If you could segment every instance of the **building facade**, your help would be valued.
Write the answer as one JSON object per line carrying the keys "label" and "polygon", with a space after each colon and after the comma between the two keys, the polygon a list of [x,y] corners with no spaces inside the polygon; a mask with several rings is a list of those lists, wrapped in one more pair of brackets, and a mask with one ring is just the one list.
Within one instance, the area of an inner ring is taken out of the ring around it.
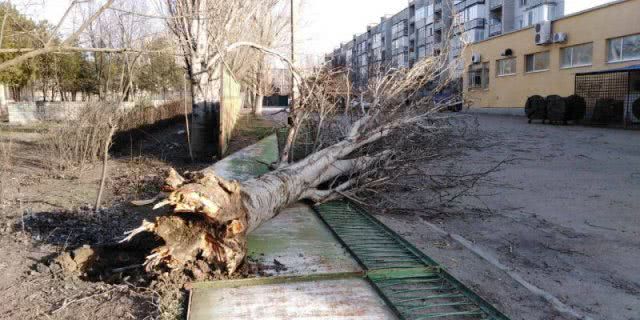
{"label": "building facade", "polygon": [[[362,87],[367,85],[368,79],[391,68],[409,68],[420,59],[441,54],[446,45],[450,48],[449,57],[452,61],[459,58],[465,45],[477,42],[515,30],[525,28],[538,22],[551,20],[564,15],[564,0],[409,0],[408,7],[392,16],[382,17],[378,24],[368,26],[365,33],[354,36],[352,40],[344,44],[326,57],[332,68],[344,67],[350,74],[354,85]],[[462,67],[457,76],[462,77]]]}
{"label": "building facade", "polygon": [[552,95],[568,96],[575,92],[575,75],[579,73],[617,69],[640,64],[640,0],[623,0],[553,20],[550,24],[550,33],[556,39],[543,44],[536,42],[536,30],[531,26],[472,44],[466,48],[464,54],[465,70],[463,74],[464,92],[475,108],[523,108],[528,97],[535,95],[547,96]]}

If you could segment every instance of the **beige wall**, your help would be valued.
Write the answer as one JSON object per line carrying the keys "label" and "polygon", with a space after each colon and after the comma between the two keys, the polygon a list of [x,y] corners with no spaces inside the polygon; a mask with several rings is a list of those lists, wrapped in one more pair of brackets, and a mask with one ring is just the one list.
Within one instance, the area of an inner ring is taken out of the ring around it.
{"label": "beige wall", "polygon": [[[467,69],[470,64],[472,52],[480,53],[483,62],[490,62],[489,89],[468,89],[468,72],[464,72],[464,85],[466,96],[471,102],[473,107],[523,107],[528,97],[536,94],[544,96],[555,94],[566,96],[574,93],[575,73],[621,68],[629,65],[640,64],[640,60],[621,63],[607,63],[607,39],[640,33],[640,0],[628,0],[563,18],[553,22],[553,32],[564,32],[568,34],[568,43],[537,46],[534,41],[535,33],[533,28],[524,29],[470,45],[465,51],[464,56]],[[593,66],[564,69],[560,68],[560,48],[593,42]],[[525,73],[525,55],[550,50],[550,63],[549,70],[535,73]],[[503,59],[501,53],[508,48],[513,49],[517,62],[515,75],[497,77],[496,60]]]}

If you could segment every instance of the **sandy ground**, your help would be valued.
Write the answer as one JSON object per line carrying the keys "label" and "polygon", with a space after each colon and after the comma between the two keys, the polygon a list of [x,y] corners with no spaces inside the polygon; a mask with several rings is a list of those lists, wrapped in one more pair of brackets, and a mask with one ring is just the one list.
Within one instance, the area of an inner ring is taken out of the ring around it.
{"label": "sandy ground", "polygon": [[[474,289],[513,319],[570,319],[582,316],[594,319],[625,320],[640,320],[640,132],[576,126],[527,125],[525,118],[482,115],[478,118],[481,137],[489,147],[468,151],[454,161],[464,169],[482,171],[503,160],[517,159],[506,164],[477,185],[472,196],[462,198],[447,209],[448,214],[380,215],[381,219],[447,268],[457,277]],[[449,235],[437,233],[430,223],[448,233],[462,236],[508,270],[549,294],[568,309],[559,310],[546,299],[521,285],[505,272],[462,245]],[[419,194],[404,194],[408,202],[420,203],[427,195]]]}

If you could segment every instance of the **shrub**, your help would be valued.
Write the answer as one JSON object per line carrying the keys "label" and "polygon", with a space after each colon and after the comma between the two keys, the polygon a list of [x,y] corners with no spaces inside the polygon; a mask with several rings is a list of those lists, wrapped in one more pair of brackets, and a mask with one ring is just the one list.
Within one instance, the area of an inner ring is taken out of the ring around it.
{"label": "shrub", "polygon": [[525,112],[530,121],[536,119],[543,120],[543,121],[547,119],[547,107],[546,102],[544,98],[538,95],[535,95],[528,98],[525,107]]}
{"label": "shrub", "polygon": [[109,121],[117,123],[118,111],[117,105],[104,103],[93,103],[84,107],[76,119],[68,119],[59,123],[51,128],[45,137],[42,142],[43,152],[46,156],[45,163],[50,169],[62,171],[73,169],[77,169],[82,170],[85,166],[101,159],[103,154],[104,144],[110,132]]}
{"label": "shrub", "polygon": [[578,95],[571,95],[565,99],[565,103],[568,109],[570,114],[569,119],[570,120],[578,121],[583,120],[586,114],[586,100]]}
{"label": "shrub", "polygon": [[47,166],[54,170],[66,171],[71,170],[77,170],[82,171],[86,165],[92,164],[102,159],[104,155],[104,144],[110,133],[110,121],[117,126],[118,133],[155,124],[162,121],[184,115],[184,107],[181,103],[175,102],[169,103],[156,107],[149,105],[138,105],[130,110],[124,110],[118,104],[102,102],[103,103],[93,103],[85,106],[77,118],[63,121],[49,131],[42,144]]}

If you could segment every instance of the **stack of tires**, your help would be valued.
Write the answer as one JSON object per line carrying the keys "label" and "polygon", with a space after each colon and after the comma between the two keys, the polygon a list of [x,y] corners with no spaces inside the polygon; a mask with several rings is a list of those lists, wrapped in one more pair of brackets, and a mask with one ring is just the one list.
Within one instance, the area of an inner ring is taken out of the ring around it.
{"label": "stack of tires", "polygon": [[533,96],[528,98],[525,107],[525,112],[530,124],[534,120],[542,120],[544,124],[547,119],[547,110],[546,101],[543,97],[538,95]]}
{"label": "stack of tires", "polygon": [[608,98],[604,98],[602,99],[598,99],[596,102],[592,117],[592,122],[595,124],[601,124],[603,125],[611,123],[622,123],[624,118],[624,101]]}
{"label": "stack of tires", "polygon": [[569,119],[577,123],[584,119],[586,115],[586,106],[587,108],[586,100],[580,96],[575,94],[565,98],[565,103],[569,111],[570,115]]}
{"label": "stack of tires", "polygon": [[546,123],[547,119],[551,123],[561,123],[566,124],[570,121],[578,122],[584,119],[586,111],[586,100],[579,96],[574,95],[564,98],[557,95],[551,95],[546,98],[537,95],[529,97],[525,106],[525,111],[530,123],[534,120],[542,120],[542,123]]}
{"label": "stack of tires", "polygon": [[560,123],[567,124],[571,117],[571,113],[563,97],[556,95],[550,95],[545,99],[547,103],[547,117],[550,123]]}
{"label": "stack of tires", "polygon": [[636,119],[640,119],[640,98],[636,99],[632,105],[632,112],[634,116]]}

